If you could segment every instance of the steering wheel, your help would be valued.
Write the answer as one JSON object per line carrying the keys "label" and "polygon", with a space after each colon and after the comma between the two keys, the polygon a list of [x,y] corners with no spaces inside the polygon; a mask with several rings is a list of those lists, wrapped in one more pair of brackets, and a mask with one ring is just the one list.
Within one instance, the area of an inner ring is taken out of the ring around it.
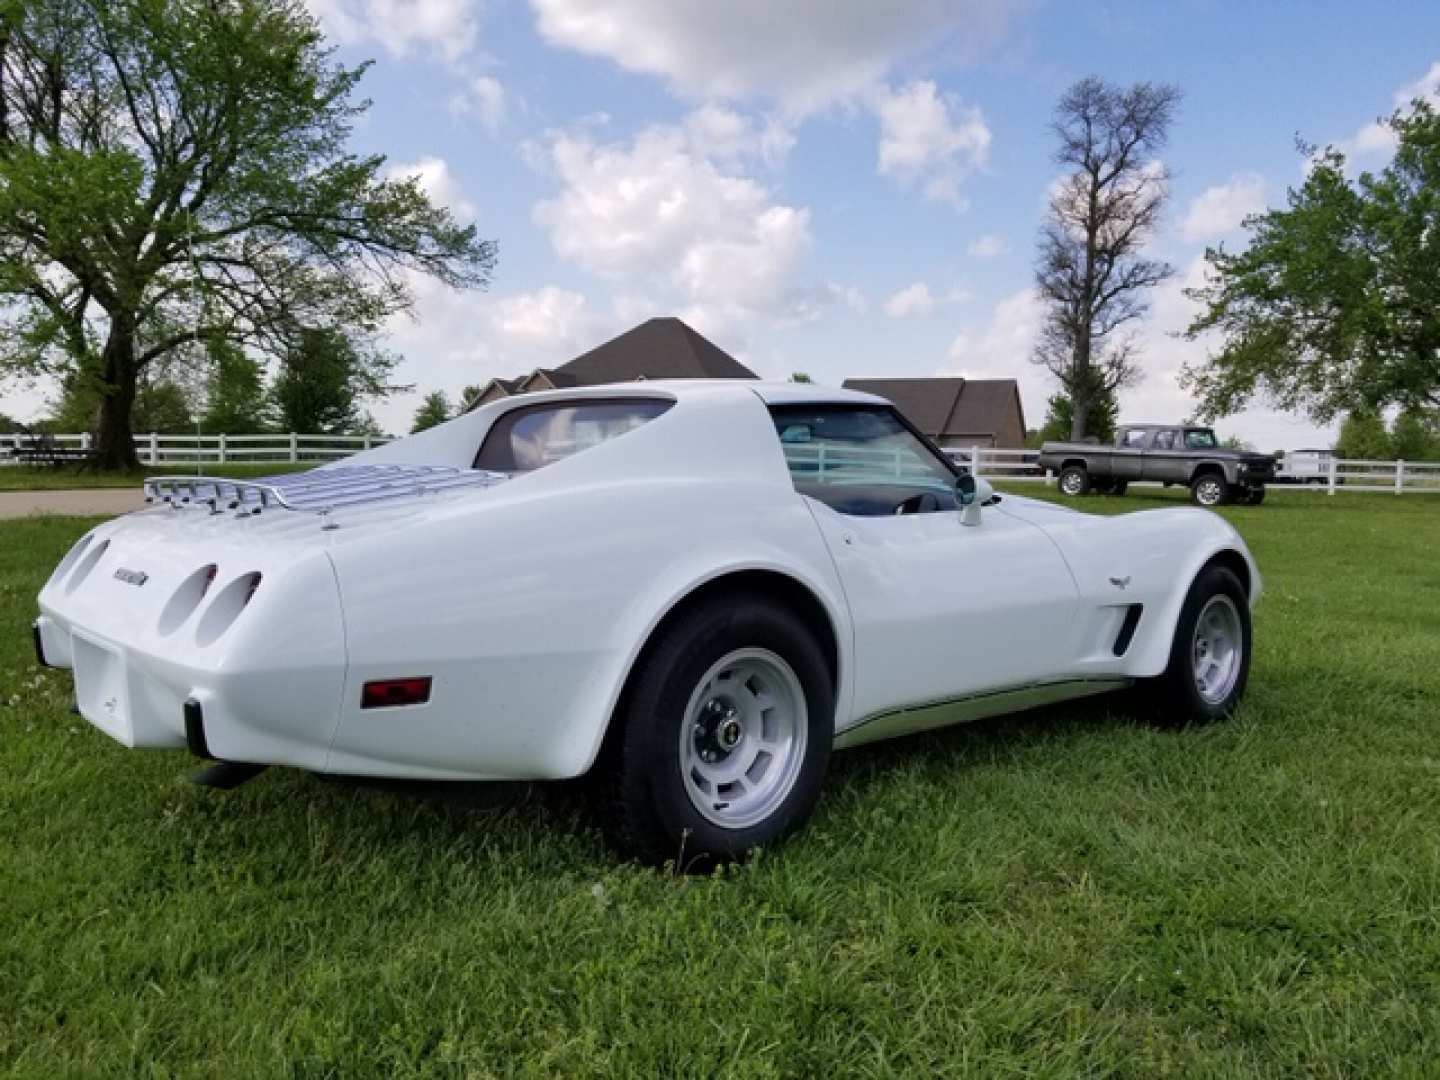
{"label": "steering wheel", "polygon": [[939,500],[933,492],[925,491],[908,497],[897,504],[891,512],[897,516],[924,513],[938,512],[941,508]]}

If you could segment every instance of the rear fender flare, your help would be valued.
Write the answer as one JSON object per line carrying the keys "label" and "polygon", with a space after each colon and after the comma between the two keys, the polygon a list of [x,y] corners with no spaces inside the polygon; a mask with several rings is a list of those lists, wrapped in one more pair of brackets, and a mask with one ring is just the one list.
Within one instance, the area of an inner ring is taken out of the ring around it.
{"label": "rear fender flare", "polygon": [[718,563],[700,572],[676,572],[668,575],[635,604],[624,620],[626,636],[631,643],[618,669],[606,678],[606,688],[588,750],[575,774],[587,772],[594,764],[638,660],[665,619],[702,588],[725,577],[757,571],[785,577],[810,594],[828,618],[835,645],[835,727],[849,714],[853,693],[853,634],[847,604],[836,583],[823,582],[799,567],[761,558]]}

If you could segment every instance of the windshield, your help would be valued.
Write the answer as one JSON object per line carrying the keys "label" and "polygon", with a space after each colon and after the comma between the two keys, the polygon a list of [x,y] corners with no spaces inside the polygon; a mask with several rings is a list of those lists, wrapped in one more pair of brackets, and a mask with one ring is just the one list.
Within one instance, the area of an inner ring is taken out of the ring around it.
{"label": "windshield", "polygon": [[1188,429],[1185,434],[1186,447],[1190,449],[1210,449],[1218,447],[1219,443],[1214,433],[1209,429]]}

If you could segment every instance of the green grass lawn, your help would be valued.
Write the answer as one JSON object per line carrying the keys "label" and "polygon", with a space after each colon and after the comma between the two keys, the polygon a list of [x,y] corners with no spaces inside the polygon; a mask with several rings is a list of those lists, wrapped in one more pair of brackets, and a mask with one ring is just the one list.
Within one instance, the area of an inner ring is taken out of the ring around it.
{"label": "green grass lawn", "polygon": [[162,466],[144,467],[135,473],[111,473],[77,469],[73,466],[48,467],[16,466],[0,467],[0,491],[78,489],[109,487],[138,487],[145,477],[160,475],[194,475],[199,471],[207,475],[240,478],[252,478],[286,473],[315,467],[325,463],[316,461],[298,464],[272,463],[261,465],[229,464],[213,464],[197,466]]}
{"label": "green grass lawn", "polygon": [[[185,754],[128,752],[68,712],[69,675],[35,668],[27,629],[40,582],[87,521],[41,520],[0,525],[0,1066],[36,1077],[107,1074],[348,1076],[366,1074],[628,1076],[731,1075],[1296,1075],[1369,1077],[1436,1075],[1440,1038],[1440,499],[1283,494],[1261,507],[1226,510],[1251,543],[1266,579],[1249,700],[1235,721],[1183,733],[1149,730],[1103,698],[837,754],[826,795],[810,828],[790,843],[715,878],[683,879],[617,863],[600,841],[577,788],[379,790],[276,769],[230,795],[189,786]],[[1086,501],[1102,513],[1175,504],[1158,493]]]}

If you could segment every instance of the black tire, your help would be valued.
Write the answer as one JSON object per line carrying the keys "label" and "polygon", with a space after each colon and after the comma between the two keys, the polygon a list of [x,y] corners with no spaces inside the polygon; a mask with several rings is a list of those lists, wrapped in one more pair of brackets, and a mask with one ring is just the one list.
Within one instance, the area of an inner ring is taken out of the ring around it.
{"label": "black tire", "polygon": [[1061,493],[1073,497],[1083,496],[1089,493],[1092,485],[1087,469],[1080,465],[1072,465],[1064,467],[1059,474],[1057,485]]}
{"label": "black tire", "polygon": [[1229,498],[1229,488],[1221,474],[1213,472],[1206,472],[1194,477],[1190,485],[1191,498],[1196,505],[1207,508],[1214,508],[1225,504]]}
{"label": "black tire", "polygon": [[1266,492],[1266,488],[1256,488],[1247,492],[1245,500],[1246,505],[1255,506],[1261,505],[1264,501]]}
{"label": "black tire", "polygon": [[[657,866],[672,861],[680,871],[704,870],[718,862],[739,859],[755,847],[771,844],[798,829],[809,819],[819,797],[833,742],[834,692],[827,663],[813,635],[793,612],[757,594],[743,593],[703,601],[660,630],[662,636],[647,647],[618,707],[597,768],[601,823],[609,842],[623,855]],[[680,740],[690,699],[714,664],[741,648],[766,650],[783,659],[797,678],[804,695],[806,737],[797,772],[788,791],[764,820],[744,828],[723,828],[700,814],[687,791]]]}
{"label": "black tire", "polygon": [[1107,493],[1118,497],[1126,494],[1128,487],[1128,481],[1122,479],[1118,479],[1113,481]]}
{"label": "black tire", "polygon": [[[1165,673],[1142,685],[1152,718],[1162,726],[1175,727],[1212,722],[1232,716],[1245,691],[1252,658],[1252,628],[1248,598],[1240,581],[1228,568],[1211,563],[1200,573],[1192,584],[1180,612]],[[1228,691],[1216,701],[1202,693],[1197,681],[1197,622],[1215,598],[1227,598],[1237,623],[1241,640],[1238,648],[1237,667]]]}

